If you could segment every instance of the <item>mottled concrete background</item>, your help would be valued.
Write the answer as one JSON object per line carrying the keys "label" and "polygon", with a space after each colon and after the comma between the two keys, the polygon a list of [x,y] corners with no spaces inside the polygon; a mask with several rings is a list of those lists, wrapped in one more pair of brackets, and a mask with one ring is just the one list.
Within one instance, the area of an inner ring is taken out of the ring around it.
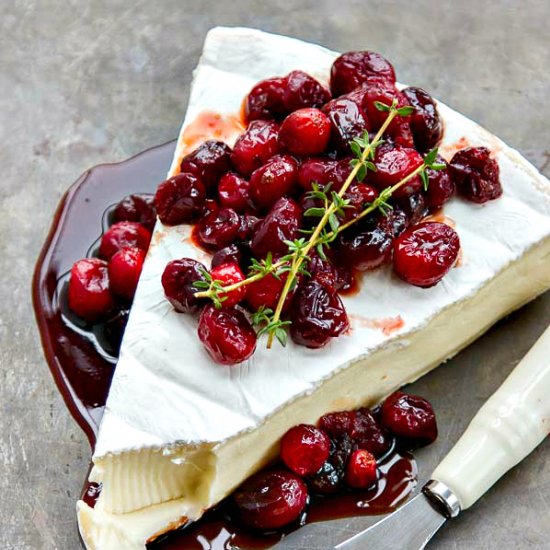
{"label": "mottled concrete background", "polygon": [[[266,2],[256,1],[149,1],[3,0],[0,21],[0,263],[0,538],[2,549],[79,549],[73,506],[88,467],[89,449],[86,440],[67,413],[44,362],[31,309],[30,286],[32,268],[55,207],[64,190],[87,168],[99,162],[120,160],[176,136],[187,99],[192,68],[197,61],[205,32],[214,25],[248,25],[319,42],[337,50],[370,48],[380,51],[395,63],[400,81],[422,86],[453,107],[469,115],[527,155],[548,175],[548,100],[549,94],[548,5],[547,1],[465,0],[458,2],[423,1],[315,0]],[[492,393],[550,320],[550,301],[547,295],[511,317],[443,368],[425,378],[415,389],[432,399],[440,416],[441,438],[434,446],[419,453],[421,479],[425,479],[467,424],[477,408]],[[550,533],[550,446],[547,441],[520,466],[509,473],[483,501],[444,530],[432,547],[450,549],[549,548]]]}

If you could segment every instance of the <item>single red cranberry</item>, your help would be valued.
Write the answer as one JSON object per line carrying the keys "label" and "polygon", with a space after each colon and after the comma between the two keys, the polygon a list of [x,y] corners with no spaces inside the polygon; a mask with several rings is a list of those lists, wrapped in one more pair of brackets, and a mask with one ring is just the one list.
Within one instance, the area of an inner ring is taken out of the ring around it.
{"label": "single red cranberry", "polygon": [[424,193],[427,205],[431,210],[436,210],[442,207],[456,192],[456,186],[452,179],[446,162],[442,157],[438,155],[435,162],[445,165],[445,169],[439,170],[427,169],[426,172],[428,176],[428,189]]}
{"label": "single red cranberry", "polygon": [[293,304],[291,315],[292,322],[290,329],[292,339],[299,344],[311,348],[320,348],[327,344],[330,339],[338,336],[349,328],[349,321],[344,307],[337,293],[326,287],[317,280],[310,280],[298,289]]}
{"label": "single red cranberry", "polygon": [[302,224],[302,212],[296,202],[289,198],[283,197],[274,204],[271,210],[262,221],[252,239],[251,244],[251,248],[254,255],[259,258],[263,258],[270,252],[275,255],[288,253],[288,245],[284,242],[288,240],[292,241],[296,239],[300,236],[299,230]]}
{"label": "single red cranberry", "polygon": [[386,232],[395,238],[402,234],[410,225],[410,221],[408,216],[400,206],[396,205],[385,214],[379,214],[377,217],[377,224]]}
{"label": "single red cranberry", "polygon": [[411,195],[398,199],[397,203],[400,208],[406,215],[408,219],[409,225],[416,225],[427,215],[427,206],[425,196],[421,193],[416,193]]}
{"label": "single red cranberry", "polygon": [[240,245],[235,244],[231,244],[215,252],[212,258],[211,267],[214,268],[227,263],[234,263],[241,266],[244,258],[243,250]]}
{"label": "single red cranberry", "polygon": [[[220,265],[212,269],[210,275],[211,273],[212,280],[219,282],[221,286],[228,286],[243,281],[245,277],[238,264],[233,262]],[[247,291],[247,286],[245,285],[229,292],[220,294],[223,308],[230,308],[236,305],[245,298]]]}
{"label": "single red cranberry", "polygon": [[161,183],[158,187],[155,196],[155,203],[159,218],[163,224],[170,225],[175,225],[185,223],[191,223],[197,219],[201,214],[205,203],[206,195],[206,191],[202,182],[193,175],[188,173],[181,173]]}
{"label": "single red cranberry", "polygon": [[357,411],[353,421],[352,429],[349,434],[359,449],[366,450],[378,457],[384,454],[388,449],[391,442],[381,428],[368,408],[362,408]]}
{"label": "single red cranberry", "polygon": [[112,225],[103,235],[100,243],[99,254],[102,258],[108,260],[118,251],[124,248],[136,247],[141,249],[147,251],[151,238],[151,234],[145,227],[138,223],[134,222],[119,222]]}
{"label": "single red cranberry", "polygon": [[394,270],[399,277],[410,284],[425,288],[431,287],[438,283],[453,266],[457,260],[460,247],[460,241],[458,235],[454,229],[445,224],[437,222],[425,222],[408,229],[401,236],[397,238],[394,244]]}
{"label": "single red cranberry", "polygon": [[238,236],[241,241],[248,244],[258,229],[262,221],[262,219],[255,216],[251,214],[245,214],[241,216],[241,221]]}
{"label": "single red cranberry", "polygon": [[329,413],[321,417],[319,424],[320,428],[333,438],[341,436],[345,434],[349,435],[352,433],[357,411],[349,410],[348,411],[344,411]]}
{"label": "single red cranberry", "polygon": [[[275,310],[283,288],[287,278],[287,274],[283,274],[278,278],[271,273],[263,278],[248,285],[247,298],[247,302],[253,311],[257,311],[261,306]],[[286,311],[291,304],[294,293],[292,290],[286,298],[283,311]]]}
{"label": "single red cranberry", "polygon": [[286,84],[283,99],[286,111],[290,113],[299,109],[311,107],[319,108],[331,99],[330,92],[314,78],[301,70],[296,70],[289,73],[286,78]]}
{"label": "single red cranberry", "polygon": [[263,121],[254,121],[249,124],[247,129],[237,140],[234,146],[231,161],[238,172],[245,177],[249,177],[253,171],[265,164],[270,158],[279,152],[279,145],[278,140],[279,126],[276,122]]}
{"label": "single red cranberry", "polygon": [[439,143],[443,135],[443,124],[439,115],[435,101],[425,90],[415,87],[410,87],[405,89],[401,92],[407,100],[407,104],[414,107],[415,111],[410,118],[410,124],[414,138],[415,148],[425,154]]}
{"label": "single red cranberry", "polygon": [[200,145],[197,149],[184,157],[181,162],[180,169],[182,173],[189,173],[194,175],[208,188],[214,188],[218,183],[223,174],[230,170],[231,164],[231,148],[222,141],[208,140]]}
{"label": "single red cranberry", "polygon": [[381,410],[381,422],[384,427],[396,436],[402,438],[406,438],[407,442],[419,445],[426,445],[432,443],[437,438],[438,432],[436,418],[433,408],[428,401],[418,396],[408,394],[398,391],[389,396],[382,405]]}
{"label": "single red cranberry", "polygon": [[145,252],[138,248],[124,248],[115,253],[110,260],[108,269],[109,273],[110,288],[113,293],[128,301],[134,300],[133,299],[145,258]]}
{"label": "single red cranberry", "polygon": [[270,207],[280,198],[291,193],[297,180],[298,165],[295,159],[289,155],[277,155],[271,159],[263,166],[252,173],[250,181],[250,193],[254,202],[258,207],[266,209]]}
{"label": "single red cranberry", "polygon": [[232,209],[239,213],[243,212],[249,207],[250,193],[250,185],[249,181],[233,172],[229,172],[220,179],[218,190],[218,194],[221,205]]}
{"label": "single red cranberry", "polygon": [[249,93],[246,99],[245,108],[246,119],[249,121],[260,119],[265,120],[275,119],[284,115],[286,111],[283,101],[285,89],[287,83],[286,78],[281,78],[280,77],[263,80],[256,84]]}
{"label": "single red cranberry", "polygon": [[377,480],[377,467],[375,457],[369,452],[365,450],[359,449],[352,453],[347,466],[346,477],[345,479],[347,486],[356,489],[366,489],[374,484]]}
{"label": "single red cranberry", "polygon": [[208,248],[213,248],[218,249],[227,246],[237,238],[240,227],[241,220],[237,213],[231,208],[222,208],[217,212],[213,213],[200,220],[197,226],[197,235],[201,244]]}
{"label": "single red cranberry", "polygon": [[326,433],[311,425],[301,424],[292,428],[286,432],[281,441],[280,454],[282,460],[289,469],[301,477],[315,474],[329,457],[330,444],[330,440]]}
{"label": "single red cranberry", "polygon": [[256,344],[256,334],[253,328],[243,313],[237,309],[231,308],[216,309],[213,305],[207,305],[203,310],[199,320],[198,335],[205,348],[214,361],[221,364],[230,365],[240,363],[251,357],[255,350]]}
{"label": "single red cranberry", "polygon": [[339,188],[335,181],[335,174],[338,161],[325,158],[311,158],[302,162],[299,168],[297,177],[300,187],[307,191],[311,191],[313,182],[317,184],[323,189],[327,184],[332,183],[332,188],[337,191]]}
{"label": "single red cranberry", "polygon": [[451,176],[457,187],[459,194],[470,201],[477,203],[482,203],[498,198],[502,195],[503,191],[499,177],[500,173],[499,166],[496,160],[490,156],[491,152],[485,147],[469,147],[456,152],[449,165],[449,169]]}
{"label": "single red cranberry", "polygon": [[318,109],[312,108],[304,108],[293,112],[284,119],[279,134],[279,142],[282,148],[292,154],[304,156],[307,155],[314,155],[322,153],[327,147],[330,137],[331,124],[327,116]]}
{"label": "single red cranberry", "polygon": [[77,261],[72,265],[68,291],[68,306],[78,316],[88,322],[93,323],[105,318],[110,314],[115,305],[114,299],[109,287],[108,265],[105,261],[95,258],[90,258]]}
{"label": "single red cranberry", "polygon": [[196,298],[195,294],[201,290],[196,288],[193,283],[200,281],[205,281],[206,267],[201,263],[190,258],[184,258],[171,261],[165,267],[161,280],[165,295],[168,300],[177,312],[184,313],[194,313],[203,307],[206,302],[205,299]]}
{"label": "single red cranberry", "polygon": [[338,96],[351,92],[356,88],[365,83],[384,82],[395,84],[395,72],[391,63],[378,53],[371,51],[352,51],[343,54],[334,61],[331,70],[330,84],[333,95]]}
{"label": "single red cranberry", "polygon": [[307,487],[301,479],[292,473],[282,469],[277,469],[258,473],[247,480],[233,495],[233,500],[236,506],[240,520],[247,526],[264,531],[278,529],[298,520],[307,505],[308,499]]}
{"label": "single red cranberry", "polygon": [[323,107],[322,112],[329,118],[331,125],[331,142],[340,152],[350,153],[350,142],[356,137],[362,137],[364,133],[368,130],[368,121],[367,116],[360,105],[355,101],[345,96],[332,100]]}
{"label": "single red cranberry", "polygon": [[153,197],[149,195],[132,194],[125,197],[118,203],[113,212],[113,222],[128,221],[137,222],[145,226],[148,230],[152,232],[156,221],[156,211]]}
{"label": "single red cranberry", "polygon": [[307,268],[312,278],[318,281],[326,287],[335,291],[339,290],[344,287],[348,277],[346,275],[344,266],[334,264],[329,258],[324,259],[315,253],[310,255],[310,260]]}
{"label": "single red cranberry", "polygon": [[340,234],[338,245],[341,257],[347,264],[360,271],[364,271],[373,269],[391,260],[393,238],[390,232],[380,224],[372,228],[362,228],[358,229],[353,227]]}

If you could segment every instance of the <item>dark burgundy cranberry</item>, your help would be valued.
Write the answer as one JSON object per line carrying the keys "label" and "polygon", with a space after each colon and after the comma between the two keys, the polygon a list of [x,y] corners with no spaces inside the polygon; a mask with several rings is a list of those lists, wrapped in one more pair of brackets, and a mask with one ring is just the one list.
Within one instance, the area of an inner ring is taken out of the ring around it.
{"label": "dark burgundy cranberry", "polygon": [[355,218],[364,210],[366,206],[374,201],[378,196],[378,190],[368,184],[362,183],[353,183],[346,191],[344,195],[344,199],[349,201],[348,207],[344,209],[344,215],[341,220],[344,222],[348,222]]}
{"label": "dark burgundy cranberry", "polygon": [[331,101],[324,106],[322,110],[325,115],[329,118],[331,125],[331,142],[339,151],[349,153],[350,149],[349,144],[353,138],[362,136],[368,129],[368,120],[366,114],[358,103],[344,96]]}
{"label": "dark burgundy cranberry", "polygon": [[199,240],[205,247],[218,249],[227,246],[237,238],[240,227],[241,220],[237,213],[232,209],[228,208],[222,208],[217,212],[213,213],[200,220],[197,226],[197,235]]}
{"label": "dark burgundy cranberry", "polygon": [[427,204],[423,194],[419,193],[416,193],[402,198],[398,200],[399,207],[403,210],[407,217],[410,225],[415,225],[421,221],[427,214]]}
{"label": "dark burgundy cranberry", "polygon": [[436,161],[438,163],[443,164],[447,167],[442,170],[427,169],[426,171],[428,176],[428,189],[424,193],[427,205],[431,210],[436,210],[442,207],[456,192],[456,186],[452,179],[446,162],[442,157],[438,155]]}
{"label": "dark burgundy cranberry", "polygon": [[310,255],[308,270],[312,278],[320,282],[325,286],[335,291],[339,290],[344,287],[348,277],[345,272],[345,268],[339,265],[335,265],[329,258],[323,259],[316,253]]}
{"label": "dark burgundy cranberry", "polygon": [[[285,273],[278,278],[271,274],[248,285],[247,298],[247,302],[253,311],[257,311],[261,306],[275,310],[287,277]],[[295,292],[290,292],[285,301],[283,311],[286,311],[291,303]]]}
{"label": "dark burgundy cranberry", "polygon": [[108,260],[117,252],[124,248],[136,247],[142,250],[147,251],[151,238],[151,234],[145,227],[138,223],[134,222],[118,222],[113,225],[103,234],[99,249],[99,255],[103,258]]}
{"label": "dark burgundy cranberry", "polygon": [[331,447],[329,461],[336,469],[339,473],[344,474],[348,462],[352,452],[356,449],[356,444],[346,432],[342,434],[331,438]]}
{"label": "dark burgundy cranberry", "polygon": [[165,266],[161,281],[165,295],[168,300],[177,312],[184,313],[195,313],[206,303],[204,299],[197,299],[194,294],[200,291],[192,284],[198,281],[205,281],[204,275],[207,271],[205,266],[201,263],[190,258],[184,258],[171,261]]}
{"label": "dark burgundy cranberry", "polygon": [[364,228],[358,229],[353,227],[343,232],[339,238],[339,248],[342,259],[349,265],[360,271],[370,270],[390,261],[392,252],[392,245],[393,239],[391,233],[381,225],[378,225],[373,228]]}
{"label": "dark burgundy cranberry", "polygon": [[250,182],[237,174],[232,172],[228,172],[220,180],[218,188],[218,194],[221,205],[232,209],[239,213],[243,212],[249,207],[250,195]]}
{"label": "dark burgundy cranberry", "polygon": [[328,495],[336,493],[342,488],[343,480],[343,475],[331,462],[327,461],[321,466],[320,470],[308,478],[308,485],[313,492],[322,495]]}
{"label": "dark burgundy cranberry", "polygon": [[334,96],[339,96],[352,91],[356,88],[365,83],[381,82],[395,84],[395,74],[394,69],[390,62],[378,53],[371,51],[351,51],[343,54],[334,61],[331,70],[330,86]]}
{"label": "dark burgundy cranberry", "polygon": [[388,397],[384,402],[381,408],[381,421],[383,426],[394,435],[400,438],[405,438],[408,443],[413,443],[417,446],[430,444],[437,438],[438,432],[435,414],[431,405],[428,401],[418,396],[408,394],[398,391]]}
{"label": "dark burgundy cranberry", "polygon": [[459,194],[469,200],[476,203],[483,203],[500,197],[503,192],[499,177],[500,173],[499,166],[496,160],[491,157],[491,152],[485,147],[468,147],[457,152],[453,157],[450,163],[449,168],[451,176],[456,185]]}
{"label": "dark burgundy cranberry", "polygon": [[279,152],[279,145],[278,140],[279,126],[277,123],[266,121],[254,121],[249,124],[247,129],[237,140],[234,146],[231,160],[237,171],[245,177],[249,177],[253,171],[265,164],[270,158]]}
{"label": "dark burgundy cranberry", "polygon": [[296,183],[297,179],[298,166],[296,160],[289,155],[277,155],[271,159],[263,166],[252,173],[250,180],[250,193],[254,202],[258,207],[266,209],[270,207],[280,198],[291,193]]}
{"label": "dark burgundy cranberry", "polygon": [[111,291],[118,296],[128,301],[134,300],[133,299],[145,259],[145,252],[138,248],[123,248],[113,255],[109,262],[109,282]]}
{"label": "dark burgundy cranberry", "polygon": [[400,206],[396,205],[385,215],[381,214],[377,216],[377,222],[380,227],[394,238],[396,238],[404,232],[410,224],[409,217]]}
{"label": "dark burgundy cranberry", "polygon": [[238,236],[241,241],[248,243],[255,233],[259,227],[262,221],[262,219],[250,214],[245,214],[241,216],[241,221]]}
{"label": "dark burgundy cranberry", "polygon": [[97,258],[81,259],[74,263],[71,270],[68,292],[68,306],[78,316],[88,322],[93,323],[107,317],[114,308],[115,302],[109,286],[108,263]]}
{"label": "dark burgundy cranberry", "polygon": [[123,336],[126,328],[129,316],[129,309],[122,309],[117,311],[105,321],[104,328],[104,334],[109,346],[111,347],[113,353],[118,356],[119,355]]}
{"label": "dark burgundy cranberry", "polygon": [[205,217],[213,213],[217,213],[219,211],[220,207],[220,206],[216,200],[212,199],[206,199],[204,204],[202,213],[202,217]]}
{"label": "dark burgundy cranberry", "polygon": [[229,308],[217,309],[212,305],[207,305],[203,310],[199,320],[198,335],[205,348],[214,361],[226,365],[231,365],[243,362],[253,354],[256,346],[256,333],[243,313],[237,309]]}
{"label": "dark burgundy cranberry", "polygon": [[234,493],[233,498],[240,520],[248,526],[260,530],[267,531],[281,528],[298,520],[308,503],[308,494],[306,484],[298,477],[292,473],[282,469],[276,469],[265,472],[260,472],[249,479]]}
{"label": "dark burgundy cranberry", "polygon": [[352,429],[349,434],[359,449],[363,449],[368,451],[377,457],[382,456],[388,449],[391,443],[376,421],[369,409],[362,408],[357,411],[353,421]]}
{"label": "dark burgundy cranberry", "polygon": [[356,411],[342,411],[338,412],[329,413],[321,417],[319,424],[320,428],[324,430],[329,436],[334,437],[342,436],[345,434],[349,435],[352,433],[356,415]]}
{"label": "dark burgundy cranberry", "polygon": [[322,188],[331,182],[333,190],[338,190],[339,188],[335,181],[335,177],[338,161],[324,158],[313,158],[303,161],[298,170],[298,184],[306,191],[311,191],[313,183],[317,183]]}
{"label": "dark burgundy cranberry", "polygon": [[200,145],[198,148],[183,158],[180,167],[181,173],[189,173],[194,175],[208,188],[212,188],[216,186],[223,174],[230,170],[231,164],[231,148],[222,141],[208,140]]}
{"label": "dark burgundy cranberry", "polygon": [[[245,279],[245,277],[237,263],[231,262],[214,267],[210,273],[213,281],[219,282],[221,286],[227,286],[239,283]],[[230,308],[236,305],[245,298],[247,291],[247,286],[242,286],[234,290],[220,294],[221,304],[222,308]]]}
{"label": "dark burgundy cranberry", "polygon": [[329,457],[330,443],[329,437],[321,430],[312,425],[300,424],[287,431],[281,440],[280,455],[283,462],[291,471],[302,477],[315,474]]}
{"label": "dark burgundy cranberry", "polygon": [[330,138],[331,125],[327,116],[318,109],[312,108],[304,108],[296,111],[287,116],[283,122],[279,134],[279,142],[282,148],[292,154],[303,156],[321,154],[326,148]]}
{"label": "dark burgundy cranberry", "polygon": [[283,101],[287,112],[295,111],[299,109],[311,107],[319,108],[329,101],[331,98],[330,92],[314,78],[299,69],[291,72],[287,75]]}
{"label": "dark burgundy cranberry", "polygon": [[405,89],[401,92],[407,100],[407,104],[414,107],[415,111],[410,118],[410,123],[414,138],[414,142],[416,149],[423,153],[427,152],[437,145],[441,139],[443,134],[443,124],[439,115],[435,101],[425,90],[415,87],[410,87]]}
{"label": "dark burgundy cranberry", "polygon": [[327,344],[330,339],[338,336],[349,328],[349,321],[344,307],[337,293],[315,280],[310,280],[298,289],[293,305],[291,314],[292,318],[291,335],[294,342],[312,348],[320,348]]}
{"label": "dark burgundy cranberry", "polygon": [[142,195],[134,194],[124,197],[117,205],[113,213],[113,218],[114,222],[127,221],[137,222],[145,226],[148,230],[152,232],[156,221],[156,211],[153,197],[148,195]]}
{"label": "dark burgundy cranberry", "polygon": [[240,266],[244,256],[243,252],[240,246],[236,244],[232,244],[215,252],[212,258],[211,267],[214,268],[227,263],[231,262],[239,265]]}
{"label": "dark burgundy cranberry", "polygon": [[271,78],[261,81],[255,85],[249,93],[246,99],[245,112],[247,120],[251,121],[259,119],[268,120],[277,118],[284,115],[286,112],[283,99],[286,85],[286,78]]}
{"label": "dark burgundy cranberry", "polygon": [[408,229],[401,236],[396,239],[394,246],[394,270],[399,277],[410,284],[425,288],[431,287],[438,283],[453,266],[457,260],[460,247],[460,241],[458,235],[454,229],[445,224],[437,222],[425,222]]}
{"label": "dark burgundy cranberry", "polygon": [[287,239],[293,241],[300,236],[299,230],[302,223],[302,212],[296,202],[291,199],[283,197],[276,202],[271,210],[262,221],[255,234],[251,242],[251,249],[255,256],[259,258],[263,258],[270,252],[275,255],[280,254],[285,254],[288,250],[288,246],[285,242]]}
{"label": "dark burgundy cranberry", "polygon": [[204,186],[200,179],[189,173],[181,173],[161,183],[158,187],[154,199],[159,218],[163,224],[170,225],[175,225],[185,223],[191,223],[197,219],[202,213],[206,197],[206,191]]}
{"label": "dark burgundy cranberry", "polygon": [[347,486],[356,489],[366,489],[374,484],[377,480],[377,466],[375,457],[369,452],[365,450],[359,449],[352,453],[347,466],[345,481]]}

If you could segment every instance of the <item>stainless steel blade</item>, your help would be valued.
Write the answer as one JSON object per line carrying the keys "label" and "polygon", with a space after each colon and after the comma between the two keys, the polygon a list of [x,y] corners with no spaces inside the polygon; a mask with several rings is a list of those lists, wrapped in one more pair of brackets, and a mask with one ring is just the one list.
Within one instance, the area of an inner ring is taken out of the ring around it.
{"label": "stainless steel blade", "polygon": [[422,550],[432,537],[445,522],[446,518],[434,508],[430,502],[423,494],[419,494],[409,502],[383,520],[359,533],[335,547],[335,550],[363,550],[367,549],[380,550],[394,550],[398,548],[402,550]]}

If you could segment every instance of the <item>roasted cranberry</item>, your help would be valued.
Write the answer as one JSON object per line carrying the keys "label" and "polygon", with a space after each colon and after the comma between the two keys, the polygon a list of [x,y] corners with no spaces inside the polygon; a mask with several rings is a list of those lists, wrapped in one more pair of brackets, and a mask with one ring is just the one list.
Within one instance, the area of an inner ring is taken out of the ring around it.
{"label": "roasted cranberry", "polygon": [[348,462],[345,479],[347,486],[357,489],[366,489],[375,483],[377,479],[377,467],[375,458],[370,452],[360,449],[353,452]]}
{"label": "roasted cranberry", "polygon": [[353,138],[361,136],[368,130],[368,123],[367,116],[361,107],[357,102],[344,96],[333,100],[326,104],[321,111],[329,118],[331,125],[331,142],[339,151],[346,152],[350,152],[349,143]]}
{"label": "roasted cranberry", "polygon": [[[306,191],[311,191],[313,182],[317,184],[322,188],[330,183],[334,184],[336,167],[337,167],[338,161],[324,158],[311,158],[303,162],[298,169],[298,184]],[[337,186],[333,185],[334,190],[338,190]]]}
{"label": "roasted cranberry", "polygon": [[416,193],[402,198],[398,200],[398,204],[407,217],[410,225],[415,225],[423,219],[427,213],[427,205],[423,194],[419,193]]}
{"label": "roasted cranberry", "polygon": [[427,206],[433,210],[441,208],[456,192],[456,187],[449,172],[448,166],[444,159],[438,155],[436,159],[437,163],[443,164],[447,167],[442,170],[434,170],[429,168],[426,170],[428,177],[428,190],[424,193],[426,200]]}
{"label": "roasted cranberry", "polygon": [[410,224],[409,218],[405,212],[401,207],[396,205],[385,214],[381,214],[377,216],[377,223],[382,229],[395,238],[402,234]]}
{"label": "roasted cranberry", "polygon": [[284,104],[287,112],[295,111],[302,108],[315,107],[319,108],[331,99],[330,92],[315,79],[303,71],[295,70],[288,74],[286,78],[286,84],[284,94]]}
{"label": "roasted cranberry", "polygon": [[438,432],[435,414],[431,405],[427,400],[417,396],[403,393],[398,391],[388,397],[384,402],[381,408],[381,421],[384,427],[395,435],[401,438],[406,438],[407,442],[411,443],[413,442],[417,445],[426,445],[432,443],[437,438]]}
{"label": "roasted cranberry", "polygon": [[246,99],[245,109],[247,121],[259,119],[267,120],[277,118],[286,113],[283,99],[286,85],[287,82],[285,78],[272,78],[261,81],[255,85],[249,93]]}
{"label": "roasted cranberry", "polygon": [[356,411],[341,411],[337,412],[329,413],[321,417],[319,424],[320,428],[332,437],[341,436],[345,434],[351,434],[353,429],[354,422],[356,415]]}
{"label": "roasted cranberry", "polygon": [[414,138],[415,147],[421,152],[427,152],[437,145],[441,139],[443,134],[443,125],[439,115],[435,101],[425,90],[415,87],[410,87],[405,89],[401,92],[407,100],[407,104],[412,106],[416,109],[410,118],[410,123]]}
{"label": "roasted cranberry", "polygon": [[283,122],[279,134],[279,142],[281,147],[292,154],[299,155],[314,155],[322,153],[326,148],[329,142],[331,126],[329,119],[319,109],[309,108],[305,108],[296,111],[287,116]]}
{"label": "roasted cranberry", "polygon": [[339,248],[342,258],[351,266],[360,271],[370,270],[390,261],[392,252],[392,245],[393,239],[391,233],[381,225],[378,225],[373,228],[365,228],[357,229],[352,227],[340,234],[339,241]]}
{"label": "roasted cranberry", "polygon": [[349,202],[347,207],[344,210],[344,214],[342,220],[344,222],[350,221],[358,216],[368,204],[372,203],[378,196],[378,190],[371,186],[363,183],[353,183],[346,191],[343,198]]}
{"label": "roasted cranberry", "polygon": [[460,247],[460,243],[458,235],[454,229],[445,224],[437,222],[425,222],[406,230],[394,243],[394,270],[400,278],[412,285],[427,288],[437,284],[453,266],[457,259]]}
{"label": "roasted cranberry", "polygon": [[306,476],[315,474],[329,457],[330,443],[329,437],[322,431],[314,426],[302,424],[292,428],[286,432],[281,441],[280,456],[285,465],[296,474],[302,476]]}
{"label": "roasted cranberry", "polygon": [[203,143],[195,150],[183,158],[180,167],[181,173],[189,173],[195,175],[207,188],[211,188],[217,185],[223,174],[230,170],[231,162],[231,148],[222,141],[208,140]]}
{"label": "roasted cranberry", "polygon": [[295,159],[288,155],[277,155],[271,159],[263,166],[254,171],[250,180],[250,193],[253,200],[256,205],[261,208],[269,208],[279,199],[284,196],[289,194],[293,189],[297,180],[298,165]]}
{"label": "roasted cranberry", "polygon": [[394,69],[390,62],[376,52],[370,51],[351,51],[343,54],[335,60],[332,66],[330,82],[331,90],[334,96],[338,96],[352,91],[363,83],[386,82],[391,84],[395,84],[395,74]]}
{"label": "roasted cranberry", "polygon": [[232,172],[228,172],[220,180],[218,188],[218,194],[221,205],[232,209],[240,213],[245,211],[249,205],[249,190],[250,186],[249,181]]}
{"label": "roasted cranberry", "polygon": [[329,462],[343,475],[352,452],[356,449],[356,444],[351,437],[346,433],[336,436],[331,437],[331,446],[329,460]]}
{"label": "roasted cranberry", "polygon": [[384,454],[388,449],[391,442],[376,421],[369,409],[362,408],[357,411],[353,420],[352,429],[349,435],[360,449],[366,450],[378,457]]}
{"label": "roasted cranberry", "polygon": [[293,303],[292,312],[291,337],[297,343],[312,348],[320,348],[327,344],[330,339],[338,336],[349,328],[349,321],[344,307],[337,293],[316,280],[309,280],[297,292]]}
{"label": "roasted cranberry", "polygon": [[336,493],[341,489],[343,481],[343,477],[341,473],[330,461],[326,461],[321,467],[320,470],[308,478],[308,485],[315,494],[328,495]]}
{"label": "roasted cranberry", "polygon": [[259,226],[251,242],[251,249],[255,256],[262,258],[266,256],[269,251],[273,254],[285,254],[288,250],[288,245],[284,242],[288,240],[292,241],[299,237],[299,231],[302,221],[302,213],[298,205],[291,199],[283,197],[277,201]]}
{"label": "roasted cranberry", "polygon": [[240,227],[240,219],[237,213],[233,209],[227,208],[222,208],[217,212],[213,213],[200,220],[197,226],[197,235],[200,242],[207,248],[222,248],[233,242],[238,235]]}
{"label": "roasted cranberry", "polygon": [[497,198],[501,196],[503,192],[499,176],[500,173],[499,166],[496,160],[490,156],[490,151],[484,147],[468,147],[457,152],[453,157],[449,166],[450,173],[458,189],[458,193],[470,201],[478,203],[483,203]]}
{"label": "roasted cranberry", "polygon": [[237,309],[229,308],[217,309],[212,305],[207,305],[203,310],[199,319],[198,334],[199,338],[214,361],[226,365],[231,365],[243,362],[253,354],[256,346],[256,333],[243,313]]}
{"label": "roasted cranberry", "polygon": [[117,205],[113,213],[113,218],[114,222],[127,221],[137,222],[145,226],[148,230],[152,232],[156,221],[156,210],[154,204],[154,200],[152,196],[135,194],[124,197]]}
{"label": "roasted cranberry", "polygon": [[231,160],[234,166],[239,173],[246,177],[250,176],[252,172],[267,162],[267,160],[279,152],[279,145],[278,141],[279,125],[273,122],[265,121],[254,121],[249,124],[247,129],[237,140],[234,146]]}
{"label": "roasted cranberry", "polygon": [[207,270],[203,264],[190,258],[182,258],[168,263],[164,270],[161,281],[165,295],[168,300],[177,312],[184,313],[193,313],[197,311],[206,303],[204,299],[195,298],[195,293],[200,291],[192,284],[198,281],[205,281],[204,274]]}
{"label": "roasted cranberry", "polygon": [[118,222],[113,225],[103,234],[99,249],[99,255],[103,258],[108,260],[118,251],[124,248],[135,247],[147,251],[151,237],[151,233],[146,228],[140,224],[135,222]]}
{"label": "roasted cranberry", "polygon": [[109,262],[109,276],[110,288],[113,293],[122,298],[129,301],[133,299],[145,258],[145,252],[138,248],[123,248],[113,255]]}
{"label": "roasted cranberry", "polygon": [[214,268],[227,263],[234,263],[240,266],[243,259],[243,253],[242,248],[236,244],[232,244],[217,251],[216,251],[212,258],[211,267]]}
{"label": "roasted cranberry", "polygon": [[304,482],[294,474],[282,469],[277,469],[258,473],[246,481],[233,495],[233,499],[238,511],[239,519],[248,526],[265,531],[278,529],[297,520],[304,510],[308,501],[308,495],[307,488]]}
{"label": "roasted cranberry", "polygon": [[217,201],[213,199],[206,199],[204,205],[202,213],[202,217],[205,217],[213,213],[217,213],[219,211],[220,207]]}
{"label": "roasted cranberry", "polygon": [[[212,280],[219,282],[221,286],[228,286],[243,281],[245,277],[237,263],[232,262],[217,266],[211,270],[211,274]],[[227,308],[233,307],[245,298],[247,290],[247,286],[242,286],[226,293],[221,293],[220,296],[222,307]]]}
{"label": "roasted cranberry", "polygon": [[259,227],[262,221],[262,219],[250,214],[245,214],[241,216],[241,220],[238,235],[239,239],[244,242],[248,243],[255,233]]}
{"label": "roasted cranberry", "polygon": [[158,187],[155,196],[155,203],[159,218],[163,224],[170,225],[175,225],[183,223],[190,223],[197,219],[202,213],[206,197],[206,191],[203,184],[200,179],[189,173],[181,173],[161,183]]}
{"label": "roasted cranberry", "polygon": [[[275,310],[284,285],[288,276],[285,273],[278,278],[270,274],[248,285],[247,298],[247,302],[254,311],[258,310],[261,306]],[[288,309],[294,293],[289,293],[286,299],[284,310]]]}
{"label": "roasted cranberry", "polygon": [[316,253],[310,255],[310,260],[308,266],[308,270],[312,278],[317,280],[326,287],[336,291],[341,289],[344,286],[346,278],[340,266],[337,267],[330,259],[323,259]]}
{"label": "roasted cranberry", "polygon": [[[370,173],[369,183],[372,183],[381,189],[395,185],[416,169],[420,167],[423,163],[423,158],[416,150],[399,146],[394,147],[384,147],[378,148],[375,158],[376,171]],[[396,190],[393,194],[394,198],[405,197],[419,191],[422,187],[422,181],[419,175],[417,175]]]}
{"label": "roasted cranberry", "polygon": [[114,308],[114,300],[109,287],[108,265],[105,261],[95,258],[81,259],[73,264],[71,271],[68,292],[68,300],[69,308],[78,316],[87,321],[92,323],[107,317]]}

